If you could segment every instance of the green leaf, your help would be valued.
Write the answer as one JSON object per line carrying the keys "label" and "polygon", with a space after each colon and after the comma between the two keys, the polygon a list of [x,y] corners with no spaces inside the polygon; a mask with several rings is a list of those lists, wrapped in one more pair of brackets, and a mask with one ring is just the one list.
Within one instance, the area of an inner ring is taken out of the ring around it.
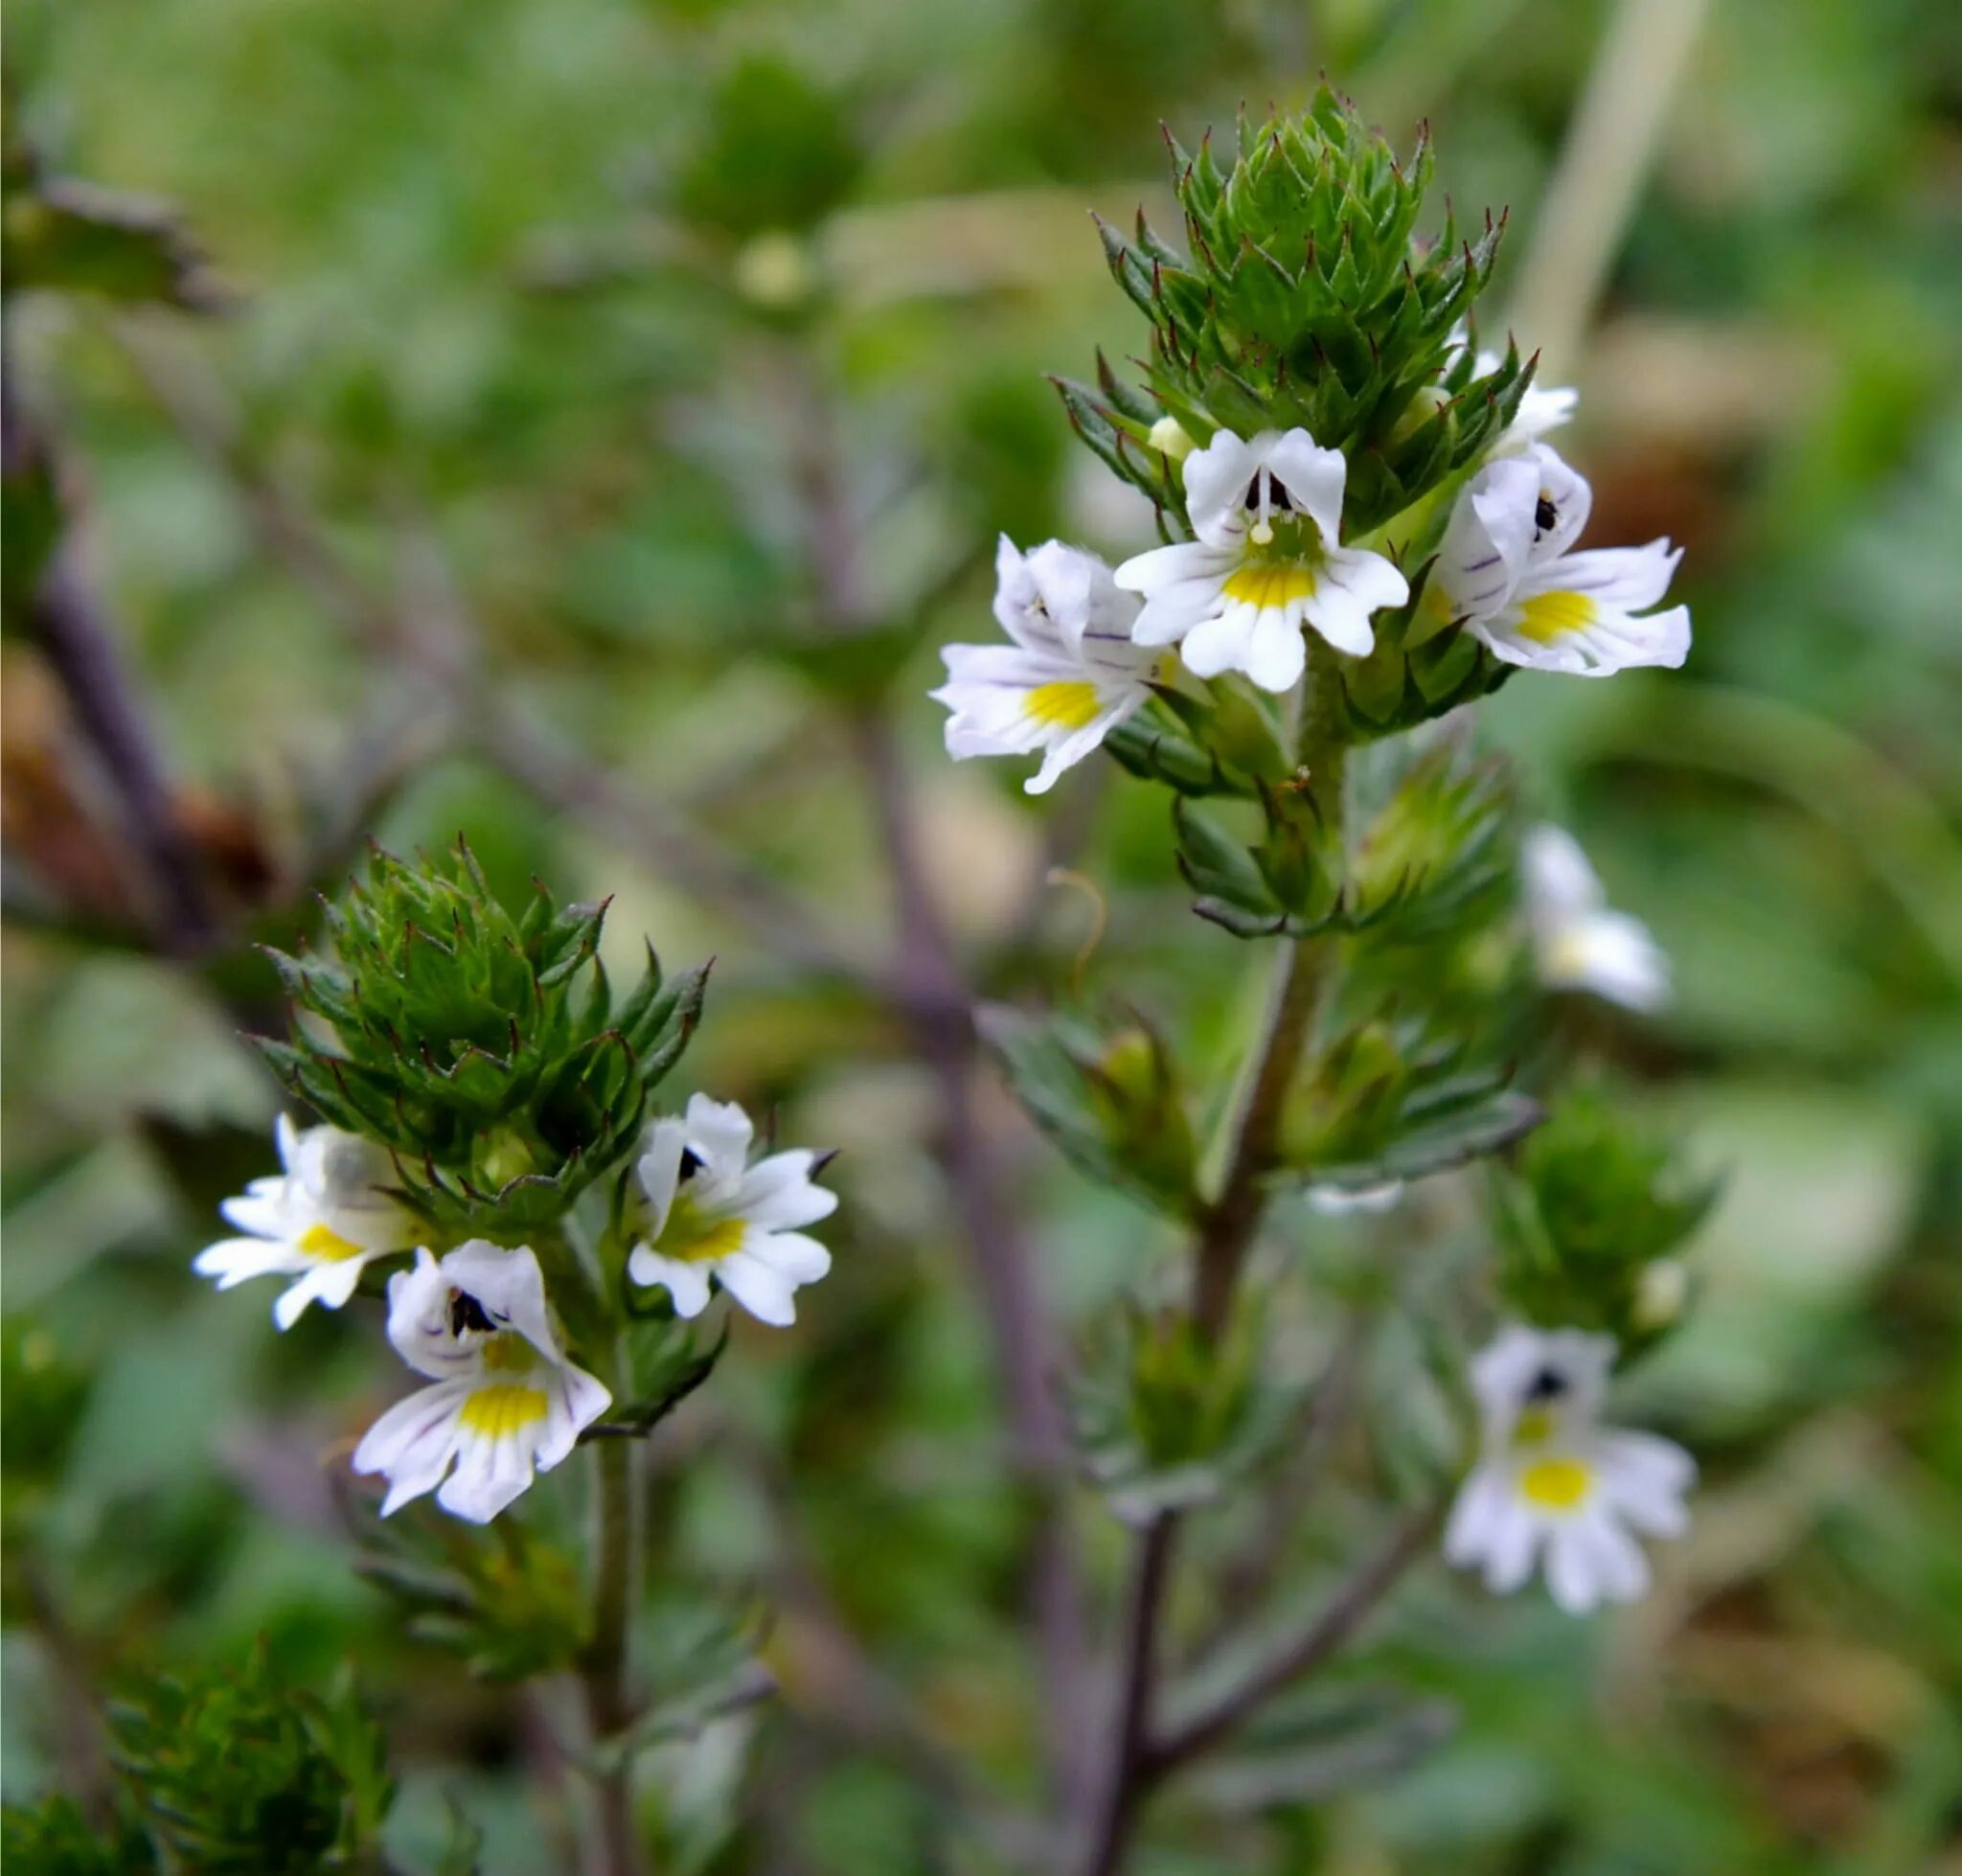
{"label": "green leaf", "polygon": [[174,212],[153,201],[44,174],[35,157],[9,127],[4,194],[0,201],[0,273],[8,295],[24,290],[93,294],[126,303],[160,302],[187,309],[209,310],[218,303],[199,251],[185,235]]}
{"label": "green leaf", "polygon": [[1180,1076],[1157,1030],[1142,1013],[1120,1005],[1038,1018],[1002,1005],[989,1005],[979,1014],[980,1032],[1004,1064],[1012,1089],[1035,1122],[1085,1176],[1172,1218],[1186,1219],[1197,1209],[1197,1142]]}

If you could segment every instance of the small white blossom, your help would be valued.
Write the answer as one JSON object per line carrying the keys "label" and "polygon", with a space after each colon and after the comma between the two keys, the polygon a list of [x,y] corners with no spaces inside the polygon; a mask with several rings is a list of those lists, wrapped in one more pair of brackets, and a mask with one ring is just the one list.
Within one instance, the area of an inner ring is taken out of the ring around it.
{"label": "small white blossom", "polygon": [[716,1102],[698,1093],[692,1097],[684,1118],[655,1121],[636,1170],[647,1209],[645,1234],[629,1254],[628,1274],[638,1285],[666,1287],[680,1316],[695,1317],[708,1305],[712,1276],[753,1316],[777,1326],[795,1321],[794,1291],[828,1274],[831,1252],[797,1227],[817,1223],[836,1210],[837,1195],[812,1182],[820,1158],[809,1150],[783,1151],[750,1163],[754,1126],[740,1105]]}
{"label": "small white blossom", "polygon": [[948,681],[930,695],[952,712],[946,728],[947,750],[955,759],[1044,751],[1039,772],[1024,785],[1031,794],[1047,791],[1063,770],[1084,759],[1147,700],[1156,655],[1134,645],[1130,634],[1137,603],[1118,590],[1105,562],[1084,550],[1052,540],[1023,555],[1003,536],[997,550],[995,616],[1013,643],[1005,645],[945,647]]}
{"label": "small white blossom", "polygon": [[472,1522],[487,1523],[574,1450],[580,1431],[605,1412],[612,1398],[606,1386],[567,1360],[549,1318],[540,1269],[531,1248],[507,1249],[473,1239],[439,1260],[421,1248],[414,1269],[390,1278],[388,1336],[407,1363],[435,1382],[383,1413],[361,1441],[352,1460],[356,1473],[385,1475],[390,1481],[381,1515],[433,1490],[442,1508]]}
{"label": "small white blossom", "polygon": [[1541,825],[1530,830],[1521,845],[1525,911],[1540,980],[1550,989],[1588,991],[1631,1009],[1647,1012],[1663,1007],[1671,994],[1671,971],[1668,957],[1644,924],[1632,915],[1609,908],[1602,882],[1575,838],[1558,826]]}
{"label": "small white blossom", "polygon": [[1146,598],[1132,632],[1141,646],[1178,645],[1186,667],[1205,678],[1235,669],[1270,693],[1286,693],[1299,681],[1305,665],[1304,625],[1342,652],[1361,656],[1373,650],[1372,613],[1408,598],[1405,577],[1383,556],[1338,544],[1347,465],[1340,451],[1319,447],[1307,430],[1297,428],[1243,439],[1223,429],[1183,460],[1182,471],[1195,541],[1152,549],[1125,562],[1116,570],[1116,583]]}
{"label": "small white blossom", "polygon": [[[1577,389],[1565,386],[1541,386],[1537,375],[1522,396],[1514,418],[1488,453],[1494,458],[1521,451],[1572,420],[1580,397]],[[1490,377],[1500,369],[1504,360],[1497,352],[1481,348],[1474,356],[1472,370],[1474,379]],[[1452,351],[1446,356],[1448,369],[1469,344],[1468,331],[1462,323],[1452,333]]]}
{"label": "small white blossom", "polygon": [[333,1310],[345,1304],[356,1292],[363,1270],[372,1260],[413,1248],[420,1228],[413,1217],[378,1188],[394,1171],[386,1154],[369,1141],[326,1125],[300,1131],[283,1114],[277,1123],[276,1139],[283,1174],[252,1180],[245,1194],[223,1201],[219,1213],[243,1235],[212,1243],[193,1261],[195,1273],[216,1278],[220,1291],[267,1273],[298,1277],[276,1300],[273,1315],[279,1329],[287,1330],[312,1301]]}
{"label": "small white blossom", "polygon": [[1691,632],[1687,606],[1648,613],[1665,595],[1681,553],[1661,538],[1640,547],[1570,551],[1591,511],[1589,485],[1546,445],[1535,443],[1519,453],[1498,457],[1478,471],[1455,504],[1426,591],[1426,603],[1441,620],[1463,626],[1507,663],[1571,675],[1601,677],[1633,666],[1680,666],[1688,653]]}
{"label": "small white blossom", "polygon": [[1482,1411],[1482,1453],[1456,1499],[1444,1540],[1445,1558],[1456,1567],[1481,1567],[1488,1590],[1503,1595],[1522,1587],[1542,1558],[1549,1591],[1563,1611],[1583,1615],[1602,1603],[1637,1600],[1650,1586],[1649,1563],[1631,1532],[1654,1538],[1678,1537],[1688,1526],[1683,1496],[1695,1478],[1694,1461],[1678,1445],[1657,1436],[1605,1428],[1598,1423],[1602,1398],[1616,1351],[1613,1339],[1571,1330],[1545,1332],[1516,1326],[1505,1329],[1474,1361],[1471,1374]]}
{"label": "small white blossom", "polygon": [[1394,1208],[1403,1197],[1406,1182],[1399,1178],[1365,1186],[1346,1187],[1330,1184],[1312,1184],[1307,1188],[1306,1197],[1311,1209],[1323,1216],[1341,1216],[1355,1214],[1380,1214]]}

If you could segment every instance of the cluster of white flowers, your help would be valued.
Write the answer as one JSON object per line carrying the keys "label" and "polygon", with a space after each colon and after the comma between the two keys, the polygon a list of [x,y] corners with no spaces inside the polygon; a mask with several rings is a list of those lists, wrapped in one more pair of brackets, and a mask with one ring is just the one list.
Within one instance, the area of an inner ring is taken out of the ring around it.
{"label": "cluster of white flowers", "polygon": [[[1146,551],[1112,569],[1084,550],[1052,540],[1024,555],[1004,538],[998,550],[995,614],[1012,644],[947,647],[947,746],[952,757],[1043,753],[1028,791],[1042,792],[1147,702],[1168,647],[1202,679],[1238,672],[1271,694],[1291,692],[1304,675],[1308,629],[1349,657],[1373,652],[1375,612],[1407,603],[1410,584],[1392,560],[1339,537],[1348,463],[1301,428],[1243,437],[1222,429],[1200,448],[1169,418],[1152,431],[1152,445],[1181,464],[1193,540]],[[1482,1455],[1462,1489],[1445,1543],[1450,1562],[1483,1567],[1488,1587],[1506,1593],[1524,1584],[1541,1554],[1554,1600],[1574,1613],[1642,1593],[1649,1567],[1631,1532],[1668,1537],[1685,1528],[1682,1496],[1695,1473],[1687,1454],[1666,1440],[1602,1428],[1597,1416],[1616,1347],[1608,1338],[1514,1327],[1503,1332],[1473,1364],[1485,1422]],[[1635,666],[1680,666],[1691,643],[1687,608],[1658,610],[1681,555],[1664,539],[1634,548],[1578,550],[1593,501],[1588,483],[1542,440],[1573,417],[1575,391],[1535,386],[1453,504],[1421,600],[1440,626],[1470,632],[1504,662],[1552,673],[1597,677]],[[1669,961],[1638,920],[1613,909],[1580,846],[1562,829],[1542,825],[1528,834],[1523,853],[1524,918],[1539,978],[1551,990],[1584,990],[1640,1011],[1656,1009],[1670,995]],[[1310,1187],[1310,1205],[1325,1213],[1386,1211],[1404,1195],[1403,1180],[1360,1188]],[[1478,355],[1480,376],[1498,368],[1495,355]]]}
{"label": "cluster of white flowers", "polygon": [[1562,1610],[1581,1615],[1602,1603],[1634,1601],[1649,1588],[1650,1567],[1631,1532],[1654,1538],[1678,1537],[1688,1526],[1682,1497],[1695,1478],[1695,1463],[1679,1446],[1656,1436],[1604,1427],[1599,1412],[1616,1350],[1613,1339],[1570,1329],[1546,1332],[1515,1325],[1502,1331],[1473,1362],[1472,1377],[1482,1413],[1481,1456],[1458,1494],[1445,1536],[1445,1557],[1458,1567],[1479,1567],[1492,1592],[1509,1594],[1523,1586],[1542,1559],[1548,1590]]}
{"label": "cluster of white flowers", "polygon": [[[1385,555],[1339,539],[1348,463],[1301,427],[1243,438],[1222,428],[1198,448],[1174,424],[1153,431],[1154,444],[1181,460],[1192,540],[1147,551],[1111,569],[1088,551],[1051,540],[1024,555],[1004,538],[998,550],[995,614],[1011,644],[946,647],[947,682],[932,695],[949,709],[946,744],[953,758],[1043,752],[1029,792],[1042,792],[1147,701],[1162,651],[1175,645],[1186,669],[1206,679],[1237,671],[1272,694],[1291,692],[1305,671],[1305,629],[1348,656],[1367,656],[1376,643],[1371,615],[1409,599],[1406,577]],[[1456,500],[1422,602],[1446,625],[1471,632],[1503,661],[1542,671],[1597,676],[1638,665],[1680,665],[1687,653],[1691,629],[1685,606],[1656,612],[1680,556],[1665,539],[1637,548],[1574,551],[1592,506],[1589,485],[1540,439],[1570,419],[1577,398],[1572,389],[1530,387],[1511,423]]]}
{"label": "cluster of white flowers", "polygon": [[[533,1249],[472,1239],[439,1258],[421,1242],[422,1223],[387,1192],[391,1159],[379,1147],[329,1126],[300,1131],[282,1115],[276,1132],[283,1175],[256,1180],[220,1211],[244,1235],[209,1246],[193,1264],[224,1290],[257,1275],[294,1276],[274,1306],[275,1323],[287,1330],[312,1301],[336,1310],[354,1297],[370,1262],[414,1253],[414,1265],[389,1276],[387,1336],[404,1361],[432,1383],[383,1413],[355,1449],[354,1470],[387,1477],[383,1516],[432,1491],[444,1510],[486,1523],[573,1451],[582,1432],[611,1406],[611,1390],[569,1360],[547,1297],[543,1273]],[[666,1288],[679,1315],[693,1318],[709,1305],[712,1278],[758,1320],[783,1326],[794,1320],[793,1291],[827,1274],[830,1252],[793,1227],[816,1223],[836,1209],[837,1196],[813,1182],[823,1161],[810,1151],[781,1152],[750,1164],[754,1127],[741,1107],[694,1096],[683,1118],[654,1121],[639,1159],[627,1273],[634,1284]]]}

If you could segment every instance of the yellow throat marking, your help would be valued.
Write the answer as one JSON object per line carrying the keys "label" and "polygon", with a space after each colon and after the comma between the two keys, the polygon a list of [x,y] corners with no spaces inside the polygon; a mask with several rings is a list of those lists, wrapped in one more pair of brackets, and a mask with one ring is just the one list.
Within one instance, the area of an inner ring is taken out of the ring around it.
{"label": "yellow throat marking", "polygon": [[1586,1499],[1592,1487],[1593,1476],[1591,1468],[1580,1460],[1566,1457],[1548,1457],[1537,1461],[1521,1470],[1518,1480],[1519,1490],[1528,1502],[1543,1510],[1562,1512],[1573,1511]]}
{"label": "yellow throat marking", "polygon": [[1514,1430],[1514,1440],[1519,1444],[1538,1444],[1547,1440],[1553,1430],[1553,1418],[1544,1407],[1527,1407],[1519,1413]]}
{"label": "yellow throat marking", "polygon": [[479,1354],[487,1371],[517,1375],[527,1373],[538,1362],[536,1353],[526,1337],[513,1332],[501,1332],[492,1336],[480,1346]]}
{"label": "yellow throat marking", "polygon": [[1080,680],[1060,680],[1034,687],[1027,695],[1024,706],[1027,716],[1038,723],[1072,731],[1085,727],[1096,716],[1099,705],[1097,691],[1091,682]]}
{"label": "yellow throat marking", "polygon": [[545,1418],[548,1410],[547,1395],[539,1388],[508,1383],[499,1383],[478,1388],[465,1399],[458,1415],[463,1430],[486,1440],[496,1440],[514,1433]]}
{"label": "yellow throat marking", "polygon": [[731,1255],[742,1248],[746,1227],[741,1217],[705,1222],[684,1201],[679,1201],[671,1215],[669,1231],[655,1247],[660,1255],[685,1262],[712,1262]]}
{"label": "yellow throat marking", "polygon": [[1519,635],[1539,644],[1546,644],[1592,625],[1598,616],[1597,605],[1589,595],[1569,590],[1558,590],[1537,595],[1523,603],[1517,629]]}
{"label": "yellow throat marking", "polygon": [[305,1255],[327,1262],[337,1262],[364,1255],[363,1247],[343,1237],[323,1223],[316,1223],[306,1230],[297,1241],[297,1248]]}
{"label": "yellow throat marking", "polygon": [[1261,565],[1243,565],[1227,577],[1222,587],[1223,596],[1230,601],[1250,605],[1259,609],[1278,608],[1290,602],[1311,598],[1317,588],[1314,570],[1299,563],[1279,562]]}

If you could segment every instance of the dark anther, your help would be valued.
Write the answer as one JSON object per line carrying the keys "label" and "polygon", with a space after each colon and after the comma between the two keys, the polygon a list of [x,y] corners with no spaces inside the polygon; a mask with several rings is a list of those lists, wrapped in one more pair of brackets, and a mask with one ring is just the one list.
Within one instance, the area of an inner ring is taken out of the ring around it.
{"label": "dark anther", "polygon": [[449,1323],[451,1336],[460,1336],[468,1330],[490,1332],[494,1325],[476,1297],[463,1291],[452,1291],[449,1305]]}
{"label": "dark anther", "polygon": [[1550,498],[1543,494],[1538,498],[1535,516],[1537,533],[1543,534],[1555,527],[1558,518],[1558,511]]}
{"label": "dark anther", "polygon": [[[1285,487],[1275,478],[1269,476],[1269,504],[1272,511],[1278,513],[1292,513],[1291,502]],[[1257,473],[1250,483],[1243,501],[1243,507],[1249,511],[1259,510],[1261,496],[1261,476]]]}
{"label": "dark anther", "polygon": [[1550,1368],[1541,1368],[1534,1378],[1526,1392],[1528,1402],[1540,1403],[1558,1399],[1567,1391],[1567,1382],[1564,1376]]}
{"label": "dark anther", "polygon": [[685,1182],[696,1175],[703,1168],[704,1162],[693,1148],[685,1147],[679,1164],[677,1182]]}

